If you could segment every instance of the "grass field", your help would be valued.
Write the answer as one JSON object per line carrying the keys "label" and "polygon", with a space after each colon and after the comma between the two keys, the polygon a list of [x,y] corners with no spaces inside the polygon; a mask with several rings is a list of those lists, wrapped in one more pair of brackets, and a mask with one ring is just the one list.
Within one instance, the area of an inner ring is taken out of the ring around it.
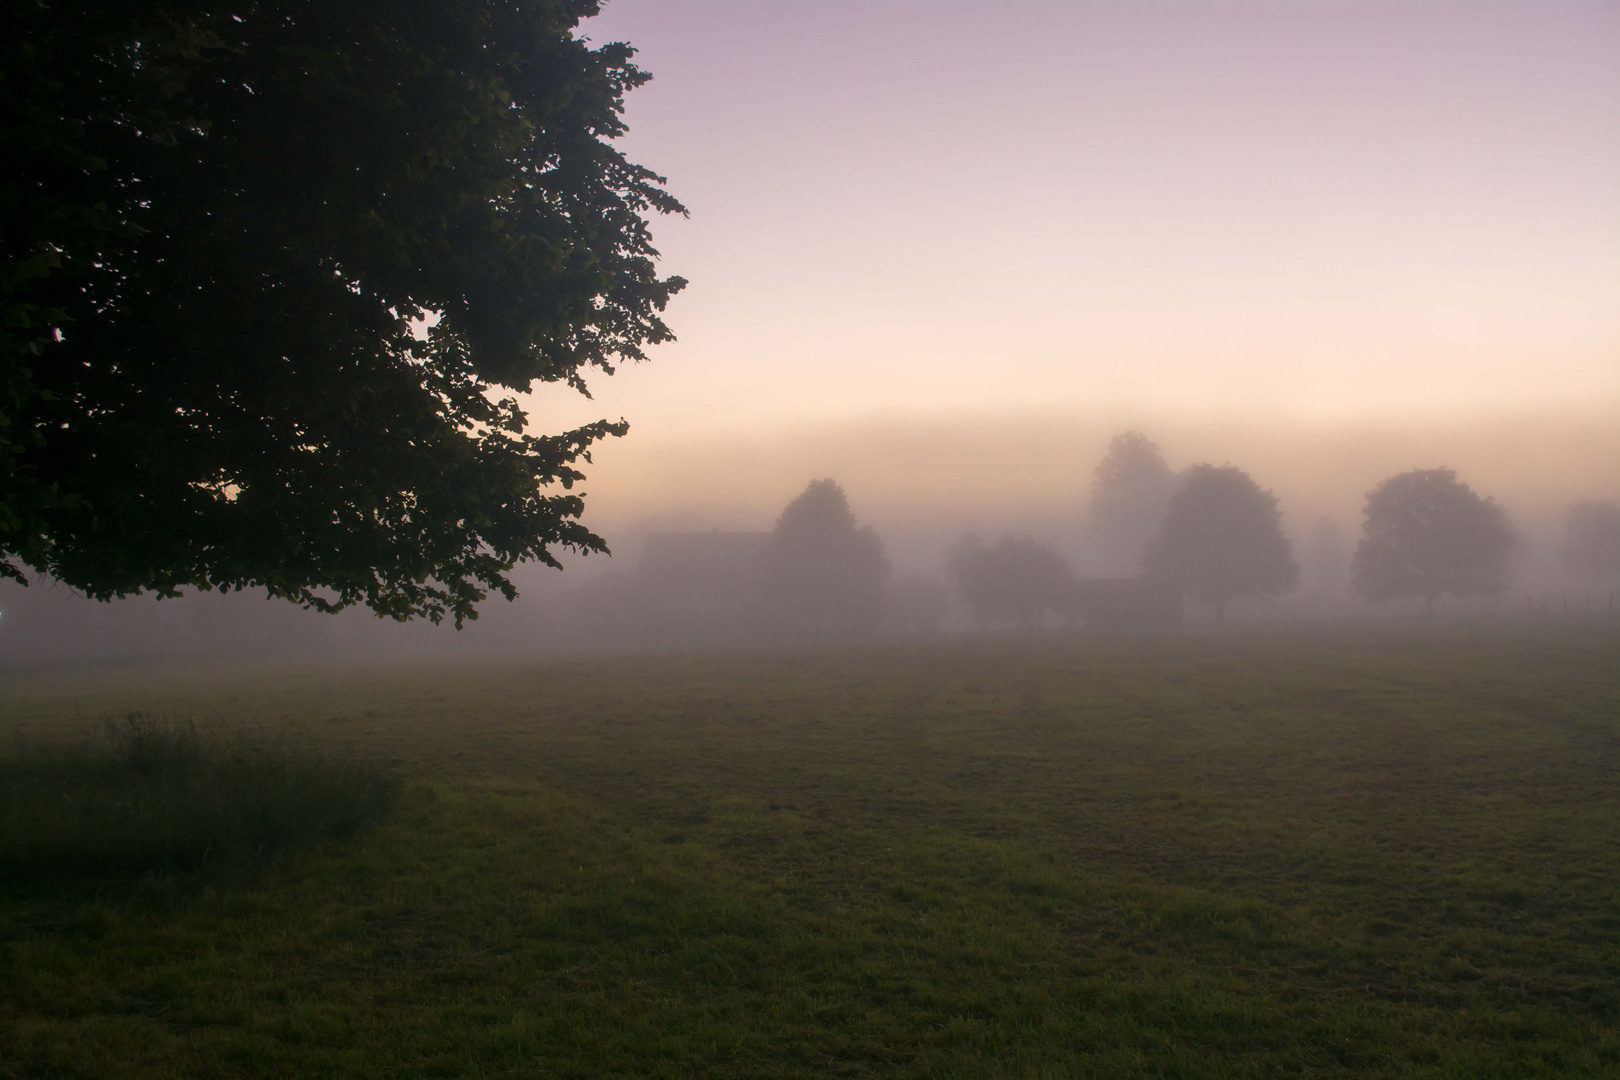
{"label": "grass field", "polygon": [[0,674],[0,747],[69,742],[134,708],[269,731],[288,724],[330,760],[371,762],[398,785],[391,811],[348,835],[302,839],[238,858],[140,872],[0,866],[0,1076],[405,1076],[1412,1077],[1620,1075],[1620,634],[1609,628],[1278,629],[1151,639],[1063,637],[723,653],[415,661],[385,665]]}

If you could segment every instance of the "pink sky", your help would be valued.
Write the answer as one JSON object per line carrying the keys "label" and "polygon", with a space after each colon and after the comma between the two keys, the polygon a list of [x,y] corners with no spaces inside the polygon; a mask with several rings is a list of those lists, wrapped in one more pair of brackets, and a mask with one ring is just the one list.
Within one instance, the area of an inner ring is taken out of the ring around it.
{"label": "pink sky", "polygon": [[[631,420],[630,438],[600,452],[588,486],[597,523],[666,520],[655,507],[733,506],[736,523],[764,516],[812,476],[836,473],[859,491],[944,490],[951,478],[870,459],[853,432],[879,449],[884,425],[962,444],[956,458],[981,461],[974,485],[995,485],[994,434],[1033,416],[1043,431],[1085,430],[1061,460],[1019,460],[1024,488],[1076,491],[1112,425],[1143,425],[1192,459],[1230,460],[1240,449],[1209,433],[1272,425],[1273,457],[1238,460],[1263,480],[1288,473],[1288,440],[1323,435],[1316,458],[1363,431],[1391,468],[1502,461],[1500,483],[1556,499],[1620,486],[1620,3],[1140,2],[863,3],[720,0],[611,0],[582,30],[595,41],[630,40],[655,80],[629,97],[630,156],[665,174],[692,217],[656,223],[665,271],[692,279],[667,315],[681,340],[654,350],[651,363],[592,380],[594,403],[552,387],[535,400],[540,429],[606,416]],[[1495,446],[1488,430],[1502,416],[1523,439],[1573,426],[1567,460]],[[1380,477],[1341,476],[1346,495]],[[1543,471],[1510,473],[1521,457]]]}
{"label": "pink sky", "polygon": [[594,382],[598,407],[547,396],[543,412],[623,414],[648,434],[866,415],[1073,407],[1338,418],[1620,403],[1620,3],[834,3],[613,0],[583,30],[595,40],[629,39],[656,80],[630,96],[631,156],[664,173],[693,216],[657,228],[666,268],[693,281],[669,313],[681,342],[655,351],[654,363]]}

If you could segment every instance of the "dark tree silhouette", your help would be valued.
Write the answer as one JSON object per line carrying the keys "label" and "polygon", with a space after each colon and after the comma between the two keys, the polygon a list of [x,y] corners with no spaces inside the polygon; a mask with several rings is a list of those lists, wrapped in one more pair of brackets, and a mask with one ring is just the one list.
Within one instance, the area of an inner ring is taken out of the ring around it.
{"label": "dark tree silhouette", "polygon": [[1235,467],[1200,464],[1185,472],[1180,491],[1172,498],[1157,536],[1148,543],[1145,571],[1147,576],[1175,584],[1197,601],[1213,605],[1217,623],[1223,622],[1225,609],[1230,600],[1242,596],[1273,597],[1295,588],[1300,573],[1282,526],[1276,498],[1256,484],[1247,473]]}
{"label": "dark tree silhouette", "polygon": [[1087,530],[1089,543],[1105,563],[1122,572],[1135,573],[1141,568],[1146,542],[1155,535],[1176,488],[1176,477],[1167,464],[1158,446],[1139,431],[1128,431],[1113,437],[1109,450],[1094,472],[1088,511]]}
{"label": "dark tree silhouette", "polygon": [[1583,501],[1571,507],[1568,514],[1563,562],[1564,570],[1573,577],[1594,585],[1620,579],[1620,506],[1610,502]]}
{"label": "dark tree silhouette", "polygon": [[0,175],[0,575],[23,581],[28,567],[103,599],[137,592],[257,586],[323,612],[362,602],[385,616],[470,619],[489,590],[516,596],[506,571],[523,559],[558,565],[549,549],[606,550],[578,520],[584,505],[571,489],[593,442],[627,428],[605,420],[556,436],[529,435],[514,392],[556,381],[584,390],[583,370],[605,371],[672,336],[658,314],[683,281],[656,276],[646,217],[683,211],[656,176],[616,151],[624,93],[646,81],[624,43],[594,47],[573,32],[594,0],[257,0],[159,0],[129,5],[28,0],[0,5],[6,167]]}
{"label": "dark tree silhouette", "polygon": [[1477,494],[1449,468],[1413,470],[1386,479],[1368,493],[1363,515],[1363,536],[1352,559],[1350,588],[1359,596],[1371,600],[1421,596],[1430,612],[1435,598],[1445,595],[1467,596],[1497,593],[1504,589],[1507,560],[1514,541],[1500,505]]}
{"label": "dark tree silhouette", "polygon": [[965,536],[954,546],[947,559],[947,575],[981,629],[997,619],[1011,619],[1029,627],[1039,624],[1048,610],[1067,610],[1076,578],[1071,567],[1059,552],[1031,538],[1001,537],[996,543],[988,545],[975,536]]}
{"label": "dark tree silhouette", "polygon": [[812,481],[784,510],[761,554],[761,585],[765,608],[780,630],[795,636],[861,635],[872,631],[882,615],[882,586],[891,571],[882,543],[870,527],[858,527],[842,487],[830,478]]}

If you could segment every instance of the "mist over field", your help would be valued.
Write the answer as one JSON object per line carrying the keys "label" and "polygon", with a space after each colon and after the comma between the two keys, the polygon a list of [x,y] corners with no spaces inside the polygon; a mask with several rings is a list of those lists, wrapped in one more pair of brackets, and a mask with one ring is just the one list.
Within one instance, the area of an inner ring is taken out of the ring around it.
{"label": "mist over field", "polygon": [[1289,525],[1306,530],[1324,515],[1339,521],[1355,538],[1366,492],[1383,477],[1408,469],[1451,466],[1477,490],[1502,502],[1526,528],[1561,516],[1569,504],[1583,497],[1613,497],[1620,488],[1620,427],[1608,415],[1506,415],[1454,421],[1312,424],[1275,416],[1188,417],[1055,412],[1008,417],[876,418],[737,435],[638,440],[635,434],[602,450],[589,504],[591,517],[615,537],[652,529],[766,528],[808,478],[831,475],[846,487],[859,516],[890,540],[899,564],[928,570],[949,540],[963,529],[1032,531],[1075,545],[1075,557],[1086,558],[1078,532],[1095,468],[1116,432],[1139,429],[1159,444],[1173,470],[1201,462],[1239,465],[1279,497]]}
{"label": "mist over field", "polygon": [[[298,654],[544,650],[737,642],[673,630],[649,630],[641,613],[601,603],[604,586],[637,575],[651,533],[768,532],[787,503],[813,479],[832,478],[845,488],[854,517],[879,537],[895,578],[942,578],[948,549],[965,534],[1029,536],[1058,550],[1081,575],[1111,576],[1135,572],[1086,533],[1092,474],[1116,433],[1139,429],[1159,444],[1174,471],[1199,463],[1237,465],[1274,494],[1301,573],[1298,586],[1273,599],[1241,602],[1231,614],[1235,621],[1290,619],[1400,619],[1415,614],[1413,602],[1364,603],[1346,592],[1349,557],[1360,536],[1365,495],[1381,479],[1409,469],[1448,466],[1479,493],[1502,504],[1515,536],[1506,595],[1493,605],[1591,603],[1594,586],[1569,576],[1560,565],[1568,510],[1578,500],[1620,500],[1620,428],[1608,416],[1532,413],[1426,423],[1310,423],[1276,417],[1214,418],[1054,412],[1016,416],[880,417],[708,435],[631,435],[603,446],[586,470],[586,523],[609,540],[612,556],[562,556],[564,571],[530,565],[515,576],[522,595],[513,603],[492,595],[465,629],[381,620],[361,609],[326,617],[256,593],[196,594],[160,601],[148,596],[96,604],[44,579],[26,589],[0,582],[0,664],[37,664]],[[954,594],[944,632],[970,630]],[[1207,622],[1209,612],[1189,604],[1188,623]],[[706,583],[691,583],[691,602],[702,605]]]}

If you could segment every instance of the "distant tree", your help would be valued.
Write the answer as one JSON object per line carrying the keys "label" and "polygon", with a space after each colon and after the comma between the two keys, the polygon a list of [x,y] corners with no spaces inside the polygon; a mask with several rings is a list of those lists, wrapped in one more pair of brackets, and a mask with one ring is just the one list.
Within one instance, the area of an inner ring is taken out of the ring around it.
{"label": "distant tree", "polygon": [[871,527],[858,527],[844,491],[832,478],[814,481],[784,509],[761,555],[762,595],[768,614],[781,629],[793,635],[819,636],[867,633],[874,629],[882,614],[882,587],[891,570],[881,542]]}
{"label": "distant tree", "polygon": [[1048,610],[1066,610],[1075,581],[1072,568],[1059,552],[1031,538],[1001,537],[995,544],[987,544],[975,536],[964,536],[954,547],[947,558],[947,575],[981,628],[998,619],[1010,619],[1031,627],[1038,624]]}
{"label": "distant tree", "polygon": [[886,622],[893,632],[906,637],[925,637],[937,635],[943,627],[950,611],[950,596],[948,587],[935,577],[918,574],[908,574],[892,582],[886,591]]}
{"label": "distant tree", "polygon": [[1141,568],[1146,542],[1156,534],[1178,482],[1157,445],[1139,431],[1129,431],[1113,436],[1108,452],[1094,472],[1088,509],[1087,538],[1102,560],[1123,572],[1135,573]]}
{"label": "distant tree", "polygon": [[659,312],[684,282],[657,276],[647,218],[683,210],[654,175],[619,152],[625,92],[647,81],[626,43],[593,44],[578,30],[596,0],[254,0],[148,0],[130,4],[11,0],[0,5],[0,125],[7,154],[0,175],[0,578],[45,573],[94,598],[254,586],[323,612],[361,603],[388,617],[471,618],[488,591],[516,596],[507,571],[526,559],[559,565],[551,549],[606,550],[580,522],[579,470],[595,441],[625,433],[624,421],[601,420],[562,434],[529,433],[519,394],[548,382],[585,389],[584,374],[643,358],[643,347],[671,338]]}
{"label": "distant tree", "polygon": [[1145,570],[1147,576],[1174,584],[1200,602],[1212,604],[1218,624],[1230,600],[1242,596],[1273,597],[1295,588],[1300,572],[1282,528],[1276,498],[1256,484],[1247,473],[1235,467],[1200,464],[1186,471],[1181,489],[1171,500],[1157,536],[1148,543]]}
{"label": "distant tree", "polygon": [[1566,542],[1563,554],[1563,567],[1571,576],[1594,585],[1620,578],[1620,506],[1609,502],[1583,501],[1570,507],[1567,523]]}
{"label": "distant tree", "polygon": [[1506,563],[1514,542],[1502,508],[1492,499],[1479,496],[1449,468],[1412,470],[1386,479],[1368,493],[1364,510],[1363,535],[1352,559],[1351,591],[1368,600],[1421,596],[1430,612],[1436,598],[1444,595],[1469,596],[1499,593],[1505,588]]}

